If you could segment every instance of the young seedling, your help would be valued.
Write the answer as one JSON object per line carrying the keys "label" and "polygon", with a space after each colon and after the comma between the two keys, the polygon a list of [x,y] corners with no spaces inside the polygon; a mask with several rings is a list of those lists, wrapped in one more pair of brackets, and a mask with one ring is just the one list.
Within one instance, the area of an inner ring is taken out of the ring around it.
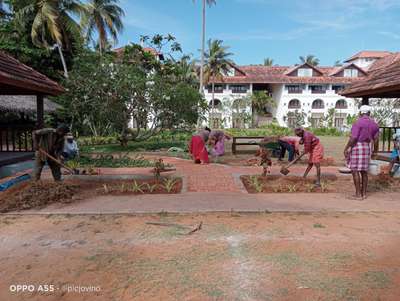
{"label": "young seedling", "polygon": [[259,193],[263,191],[263,185],[259,180],[258,176],[256,175],[252,176],[251,175],[250,180],[251,184],[258,194]]}
{"label": "young seedling", "polygon": [[177,179],[169,178],[168,178],[164,180],[164,185],[163,185],[167,192],[170,193],[173,189],[176,183],[177,183]]}
{"label": "young seedling", "polygon": [[151,193],[153,193],[158,186],[158,184],[155,184],[151,185],[148,183],[146,184],[147,190]]}
{"label": "young seedling", "polygon": [[107,184],[103,184],[104,193],[107,194],[110,192],[109,188]]}
{"label": "young seedling", "polygon": [[314,191],[315,186],[312,184],[307,184],[305,185],[306,189],[307,190],[305,191],[310,193]]}
{"label": "young seedling", "polygon": [[321,187],[320,185],[321,189],[321,192],[327,192],[328,190],[329,183],[325,181],[324,181],[320,183]]}
{"label": "young seedling", "polygon": [[287,187],[287,189],[289,193],[293,193],[297,192],[298,189],[296,188],[298,188],[296,184],[288,184]]}
{"label": "young seedling", "polygon": [[143,194],[145,192],[141,189],[143,188],[143,184],[138,183],[136,180],[134,180],[131,187],[132,191],[135,193],[139,192]]}

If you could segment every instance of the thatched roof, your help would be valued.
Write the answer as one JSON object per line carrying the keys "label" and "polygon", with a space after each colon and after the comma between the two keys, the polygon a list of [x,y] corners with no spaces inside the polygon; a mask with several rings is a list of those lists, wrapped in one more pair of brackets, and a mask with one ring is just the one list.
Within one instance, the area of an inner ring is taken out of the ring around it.
{"label": "thatched roof", "polygon": [[35,95],[39,94],[56,96],[64,92],[64,90],[60,85],[39,72],[20,62],[16,59],[2,51],[0,51],[0,93],[10,95]]}
{"label": "thatched roof", "polygon": [[[36,96],[8,96],[0,95],[0,111],[26,112],[36,112]],[[49,113],[51,112],[55,112],[57,108],[61,106],[47,99],[44,99],[44,111]]]}

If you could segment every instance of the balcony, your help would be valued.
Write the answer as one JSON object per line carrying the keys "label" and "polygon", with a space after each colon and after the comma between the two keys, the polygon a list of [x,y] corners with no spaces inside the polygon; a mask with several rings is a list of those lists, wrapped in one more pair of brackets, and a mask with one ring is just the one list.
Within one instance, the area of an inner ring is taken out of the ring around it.
{"label": "balcony", "polygon": [[301,94],[303,93],[303,89],[300,87],[293,87],[289,86],[288,89],[288,94]]}

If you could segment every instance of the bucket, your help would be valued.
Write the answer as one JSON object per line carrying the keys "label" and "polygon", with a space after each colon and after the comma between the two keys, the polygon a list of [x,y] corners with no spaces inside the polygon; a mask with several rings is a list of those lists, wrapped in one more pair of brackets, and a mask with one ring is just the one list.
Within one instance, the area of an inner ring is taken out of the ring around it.
{"label": "bucket", "polygon": [[368,174],[375,175],[379,175],[381,170],[380,165],[374,162],[370,162],[368,172],[370,173]]}

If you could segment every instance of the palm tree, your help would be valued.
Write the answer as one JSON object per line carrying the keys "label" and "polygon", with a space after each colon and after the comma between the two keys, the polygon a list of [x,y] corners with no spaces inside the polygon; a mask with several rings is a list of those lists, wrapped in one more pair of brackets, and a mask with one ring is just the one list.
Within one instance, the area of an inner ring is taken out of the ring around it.
{"label": "palm tree", "polygon": [[116,42],[118,33],[122,32],[123,28],[122,18],[125,14],[122,8],[118,4],[120,0],[89,0],[87,4],[85,4],[85,12],[82,19],[82,25],[86,32],[86,37],[89,41],[93,39],[93,34],[97,31],[99,50],[101,55],[109,40],[109,35],[115,43]]}
{"label": "palm tree", "polygon": [[229,57],[233,54],[226,51],[230,48],[223,45],[223,40],[214,40],[208,39],[208,48],[206,53],[204,53],[205,61],[205,66],[204,77],[207,83],[211,82],[212,86],[212,113],[214,113],[215,105],[214,100],[214,96],[215,80],[227,74],[231,70],[233,62]]}
{"label": "palm tree", "polygon": [[62,52],[62,47],[70,48],[71,44],[69,34],[76,35],[74,36],[80,35],[80,27],[75,18],[75,17],[80,15],[82,11],[82,6],[79,0],[34,0],[17,11],[16,16],[16,20],[21,24],[25,24],[31,20],[33,15],[33,21],[31,25],[31,35],[32,41],[36,46],[51,49],[57,47],[59,51],[64,70],[65,77],[68,77],[68,72],[66,68],[65,61]]}
{"label": "palm tree", "polygon": [[274,61],[273,59],[269,58],[265,58],[264,61],[263,65],[266,66],[272,66]]}
{"label": "palm tree", "polygon": [[302,63],[304,64],[305,63],[309,64],[313,66],[317,66],[319,63],[319,59],[317,58],[313,55],[309,55],[305,56],[301,56],[299,57],[301,62]]}
{"label": "palm tree", "polygon": [[334,64],[335,67],[339,67],[343,66],[343,62],[342,64],[340,60],[336,60]]}
{"label": "palm tree", "polygon": [[264,113],[265,111],[264,110],[268,107],[274,108],[276,107],[276,103],[275,101],[270,95],[267,91],[254,91],[250,97],[250,101],[252,110],[252,114],[253,126],[258,127],[259,119],[259,113]]}
{"label": "palm tree", "polygon": [[[205,59],[204,55],[205,51],[205,45],[206,25],[206,5],[211,6],[216,4],[216,0],[202,0],[202,30],[201,51],[201,56],[200,77],[200,85],[199,90],[203,95],[204,75],[204,71]],[[195,2],[195,0],[192,1]]]}

